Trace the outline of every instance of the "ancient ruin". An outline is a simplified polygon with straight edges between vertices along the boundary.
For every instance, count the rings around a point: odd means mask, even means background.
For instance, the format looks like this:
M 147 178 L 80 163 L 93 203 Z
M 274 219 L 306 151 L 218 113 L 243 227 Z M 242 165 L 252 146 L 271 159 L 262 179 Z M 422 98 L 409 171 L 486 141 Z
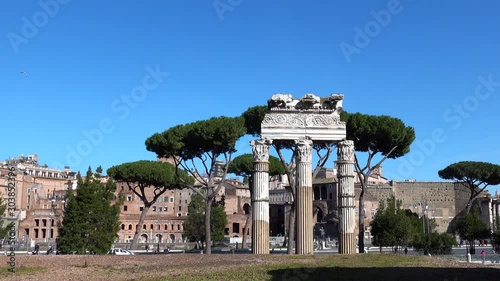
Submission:
M 253 220 L 253 231 L 252 235 L 253 245 L 252 251 L 256 254 L 269 254 L 269 184 L 268 167 L 269 147 L 273 141 L 286 140 L 295 142 L 297 157 L 296 180 L 297 184 L 296 195 L 294 199 L 296 210 L 296 254 L 309 255 L 313 254 L 313 201 L 312 178 L 312 147 L 315 142 L 337 142 L 338 148 L 339 207 L 340 227 L 340 235 L 339 254 L 350 254 L 355 253 L 355 236 L 354 173 L 353 169 L 354 159 L 354 147 L 352 141 L 346 141 L 346 124 L 340 120 L 340 111 L 342 107 L 343 95 L 339 94 L 333 94 L 325 98 L 318 97 L 313 94 L 306 94 L 300 99 L 294 99 L 290 94 L 275 94 L 268 101 L 268 111 L 261 125 L 261 139 L 252 141 L 254 160 L 254 191 L 252 200 Z

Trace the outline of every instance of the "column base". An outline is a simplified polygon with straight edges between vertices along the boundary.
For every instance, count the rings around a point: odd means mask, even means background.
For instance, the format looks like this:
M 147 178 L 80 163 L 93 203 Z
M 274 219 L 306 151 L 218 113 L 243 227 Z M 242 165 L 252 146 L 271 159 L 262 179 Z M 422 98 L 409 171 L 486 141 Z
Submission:
M 341 254 L 355 254 L 356 252 L 356 236 L 358 236 L 354 233 L 340 233 L 339 236 L 339 249 L 338 253 Z
M 269 222 L 261 220 L 255 220 L 257 221 L 253 221 L 253 223 L 252 227 L 254 231 L 252 233 L 252 239 L 253 243 L 252 248 L 252 253 L 255 254 L 270 254 L 269 249 Z

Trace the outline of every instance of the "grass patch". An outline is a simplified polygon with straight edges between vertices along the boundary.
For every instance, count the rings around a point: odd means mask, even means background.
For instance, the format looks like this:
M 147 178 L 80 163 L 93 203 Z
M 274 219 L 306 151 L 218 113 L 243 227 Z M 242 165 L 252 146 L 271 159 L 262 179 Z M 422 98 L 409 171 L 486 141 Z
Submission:
M 151 279 L 153 281 L 160 281 L 173 280 L 177 281 L 208 280 L 271 281 L 278 281 L 291 280 L 295 281 L 306 280 L 326 280 L 345 281 L 357 280 L 384 281 L 399 280 L 412 281 L 421 280 L 430 281 L 437 280 L 441 281 L 470 280 L 498 280 L 500 269 L 496 268 L 462 268 L 458 265 L 451 265 L 449 261 L 431 260 L 425 257 L 381 254 L 371 254 L 369 255 L 354 255 L 350 256 L 332 255 L 300 256 L 282 256 L 273 264 L 251 264 L 225 268 L 224 267 L 213 269 L 205 268 L 196 272 L 173 275 L 166 277 Z

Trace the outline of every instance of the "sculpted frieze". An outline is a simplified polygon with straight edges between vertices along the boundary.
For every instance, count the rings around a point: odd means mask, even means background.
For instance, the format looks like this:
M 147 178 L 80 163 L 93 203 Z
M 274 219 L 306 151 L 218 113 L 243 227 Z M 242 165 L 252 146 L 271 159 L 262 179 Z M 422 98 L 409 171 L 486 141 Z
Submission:
M 338 127 L 343 128 L 345 127 L 345 123 L 341 121 L 339 115 L 329 114 L 314 114 L 274 113 L 267 113 L 262 122 L 262 127 L 294 127 L 298 128 L 311 127 Z

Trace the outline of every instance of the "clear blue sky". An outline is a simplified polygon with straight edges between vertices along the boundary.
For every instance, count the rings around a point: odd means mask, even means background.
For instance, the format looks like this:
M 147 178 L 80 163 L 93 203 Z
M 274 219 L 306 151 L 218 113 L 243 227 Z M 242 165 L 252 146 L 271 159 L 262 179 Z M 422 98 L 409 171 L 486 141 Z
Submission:
M 104 169 L 120 163 L 145 159 L 155 159 L 155 155 L 145 149 L 145 138 L 172 126 L 220 115 L 237 116 L 251 106 L 264 104 L 275 92 L 289 93 L 297 98 L 309 92 L 324 97 L 334 93 L 344 93 L 344 107 L 347 111 L 396 117 L 415 128 L 417 137 L 411 153 L 402 158 L 384 162 L 384 174 L 390 179 L 440 180 L 437 171 L 452 163 L 464 160 L 483 161 L 500 164 L 500 132 L 498 123 L 500 99 L 500 22 L 498 1 L 355 1 L 251 1 L 247 0 L 193 1 L 77 1 L 61 0 L 21 1 L 7 0 L 0 3 L 0 54 L 0 87 L 3 122 L 0 145 L 0 159 L 37 153 L 41 163 L 61 168 L 68 164 L 74 171 L 102 165 Z M 247 137 L 237 145 L 240 153 L 250 152 Z

